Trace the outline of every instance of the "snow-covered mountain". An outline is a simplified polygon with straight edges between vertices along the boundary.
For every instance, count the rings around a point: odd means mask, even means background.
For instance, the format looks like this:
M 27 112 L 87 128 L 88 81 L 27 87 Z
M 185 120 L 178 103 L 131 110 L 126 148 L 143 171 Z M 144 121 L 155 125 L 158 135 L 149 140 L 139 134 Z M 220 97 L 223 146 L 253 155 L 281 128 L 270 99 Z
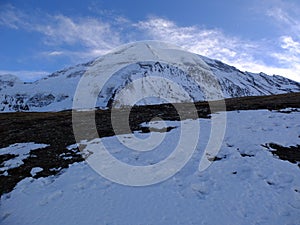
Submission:
M 248 96 L 268 95 L 295 92 L 300 92 L 300 84 L 296 82 L 277 75 L 269 76 L 263 73 L 258 74 L 247 72 L 243 72 L 233 67 L 216 60 L 211 59 L 201 56 L 197 56 L 202 63 L 200 73 L 198 73 L 196 78 L 191 76 L 186 72 L 174 65 L 168 64 L 160 60 L 162 55 L 169 54 L 169 57 L 175 57 L 180 58 L 180 55 L 172 55 L 172 47 L 160 44 L 160 45 L 150 42 L 141 42 L 133 44 L 127 45 L 109 54 L 87 63 L 74 66 L 54 73 L 42 79 L 28 83 L 23 82 L 13 75 L 0 75 L 0 112 L 21 111 L 58 111 L 72 108 L 73 98 L 78 84 L 83 75 L 88 71 L 97 71 L 92 76 L 101 76 L 101 72 L 97 73 L 98 70 L 91 70 L 91 68 L 104 67 L 109 68 L 121 63 L 125 64 L 128 57 L 136 59 L 136 63 L 131 64 L 114 73 L 105 84 L 98 96 L 97 107 L 104 108 L 110 106 L 116 95 L 130 83 L 135 80 L 151 76 L 165 78 L 166 82 L 149 83 L 144 86 L 132 84 L 128 90 L 127 96 L 134 95 L 140 96 L 142 92 L 146 92 L 147 96 L 166 96 L 174 102 L 183 102 L 191 100 L 199 101 L 208 99 L 204 90 L 206 85 L 217 86 L 213 83 L 217 80 L 220 86 L 222 96 L 215 96 L 214 99 Z M 131 102 L 127 99 L 120 96 L 115 106 L 127 105 Z M 175 89 L 169 82 L 174 82 L 180 87 L 184 89 L 188 96 L 182 95 L 180 91 Z M 157 102 L 152 99 L 146 98 L 136 103 L 139 104 L 153 104 Z M 141 53 L 157 60 L 147 61 L 143 60 L 139 61 L 138 60 Z M 213 79 L 207 74 L 213 74 Z

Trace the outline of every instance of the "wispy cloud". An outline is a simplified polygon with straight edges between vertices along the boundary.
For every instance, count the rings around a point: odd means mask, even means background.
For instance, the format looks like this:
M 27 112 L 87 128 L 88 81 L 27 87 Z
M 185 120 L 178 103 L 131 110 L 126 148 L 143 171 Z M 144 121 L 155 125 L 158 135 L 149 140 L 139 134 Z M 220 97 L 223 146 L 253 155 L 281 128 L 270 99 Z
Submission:
M 20 25 L 25 25 L 25 21 L 27 16 L 19 10 L 18 10 L 14 7 L 10 5 L 4 5 L 6 6 L 2 6 L 0 12 L 0 25 L 9 27 L 15 29 L 19 29 Z
M 277 59 L 281 61 L 279 62 L 285 65 L 290 65 L 290 63 L 295 63 L 300 64 L 300 42 L 295 41 L 292 37 L 288 36 L 282 36 L 281 39 L 281 47 L 283 50 L 282 52 L 278 53 L 273 53 L 273 56 L 277 58 Z
M 57 56 L 62 55 L 65 53 L 62 51 L 54 51 L 46 53 L 50 56 Z
M 266 14 L 270 17 L 274 19 L 277 23 L 279 25 L 283 28 L 281 29 L 287 30 L 292 33 L 295 34 L 299 35 L 300 31 L 300 23 L 299 19 L 295 18 L 294 14 L 299 15 L 300 11 L 299 9 L 289 6 L 289 8 L 287 7 L 280 8 L 278 7 L 274 7 L 268 10 Z
M 300 81 L 300 35 L 299 37 L 300 31 L 300 8 L 295 6 L 291 3 L 280 1 L 280 6 L 274 7 L 268 10 L 266 14 L 271 18 L 283 34 L 279 39 L 280 51 L 274 52 L 272 54 L 273 57 L 278 60 L 278 64 L 290 72 L 295 74 L 290 77 Z
M 65 44 L 70 45 L 79 44 L 88 48 L 101 50 L 103 53 L 120 44 L 119 34 L 115 32 L 111 29 L 110 24 L 102 22 L 96 19 L 90 18 L 80 18 L 76 21 L 68 17 L 61 15 L 57 15 L 49 18 L 51 22 L 46 25 L 42 24 L 37 24 L 32 28 L 39 32 L 40 32 L 46 36 L 48 44 Z
M 121 44 L 119 33 L 113 29 L 110 23 L 104 22 L 96 18 L 81 17 L 77 18 L 71 18 L 60 14 L 54 15 L 45 14 L 42 16 L 37 14 L 29 15 L 10 5 L 7 5 L 0 10 L 0 25 L 9 27 L 15 29 L 23 29 L 30 32 L 37 32 L 43 35 L 45 44 L 52 46 L 66 45 L 71 46 L 78 45 L 85 48 L 85 54 L 90 53 L 90 56 L 94 56 L 95 50 L 97 54 L 103 54 L 115 47 Z

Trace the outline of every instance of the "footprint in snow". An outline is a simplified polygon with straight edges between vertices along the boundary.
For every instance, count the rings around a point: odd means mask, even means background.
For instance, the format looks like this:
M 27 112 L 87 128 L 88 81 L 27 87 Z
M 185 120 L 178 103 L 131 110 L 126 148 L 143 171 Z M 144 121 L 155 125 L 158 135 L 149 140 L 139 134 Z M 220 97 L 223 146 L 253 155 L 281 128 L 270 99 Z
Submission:
M 57 190 L 59 191 L 56 191 L 44 198 L 39 202 L 39 205 L 43 206 L 46 205 L 51 202 L 59 199 L 63 196 L 63 191 L 61 190 Z

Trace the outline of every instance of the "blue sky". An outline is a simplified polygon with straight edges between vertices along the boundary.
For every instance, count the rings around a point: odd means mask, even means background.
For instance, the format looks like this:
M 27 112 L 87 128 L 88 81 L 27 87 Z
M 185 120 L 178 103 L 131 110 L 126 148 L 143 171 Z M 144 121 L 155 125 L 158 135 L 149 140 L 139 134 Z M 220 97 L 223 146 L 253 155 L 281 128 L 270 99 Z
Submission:
M 196 53 L 221 60 L 240 69 L 255 72 L 264 72 L 268 74 L 279 74 L 300 81 L 300 0 L 251 0 L 247 1 L 239 0 L 212 0 L 208 1 L 196 0 L 175 1 L 167 0 L 161 1 L 155 0 L 149 1 L 135 0 L 95 1 L 97 0 L 85 1 L 75 0 L 71 1 L 47 0 L 40 1 L 26 0 L 0 0 L 0 74 L 9 73 L 17 75 L 23 80 L 30 81 L 37 79 L 50 73 L 78 63 L 83 63 L 102 55 L 114 48 L 125 43 L 142 40 L 161 40 L 180 46 L 185 49 Z

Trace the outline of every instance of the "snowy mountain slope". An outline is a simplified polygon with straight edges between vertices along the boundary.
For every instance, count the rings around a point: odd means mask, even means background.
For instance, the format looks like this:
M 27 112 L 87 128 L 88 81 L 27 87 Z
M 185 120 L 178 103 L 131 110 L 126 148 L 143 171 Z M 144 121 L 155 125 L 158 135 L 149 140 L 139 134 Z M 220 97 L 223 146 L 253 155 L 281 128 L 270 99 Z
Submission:
M 58 71 L 44 78 L 37 81 L 28 83 L 20 82 L 14 82 L 14 85 L 10 86 L 4 85 L 0 81 L 0 110 L 5 112 L 12 111 L 57 111 L 62 110 L 68 108 L 72 108 L 70 104 L 75 90 L 80 78 L 84 73 L 86 69 L 89 64 L 81 64 L 64 70 Z M 10 82 L 12 84 L 14 77 L 11 77 Z M 8 79 L 5 80 L 8 82 Z
M 4 89 L 8 87 L 12 87 L 16 85 L 17 84 L 22 83 L 20 79 L 17 77 L 13 75 L 9 74 L 2 74 L 4 75 L 0 75 L 0 90 Z
M 285 93 L 296 92 L 300 92 L 300 84 L 294 81 L 288 79 L 281 76 L 276 75 L 270 76 L 266 74 L 262 73 L 258 73 L 244 72 L 238 70 L 234 67 L 228 65 L 216 60 L 214 60 L 201 56 L 201 57 L 210 67 L 210 68 L 219 81 L 225 98 L 239 97 L 246 96 L 253 96 L 268 95 Z
M 200 172 L 198 166 L 207 142 L 210 137 L 211 120 L 207 119 L 193 120 L 200 123 L 200 139 L 195 152 L 186 166 L 171 178 L 161 183 L 149 186 L 137 187 L 126 186 L 114 183 L 97 174 L 86 162 L 75 163 L 58 175 L 41 178 L 28 177 L 20 182 L 13 191 L 1 197 L 0 206 L 0 223 L 4 225 L 19 224 L 43 225 L 52 224 L 70 224 L 74 225 L 97 224 L 202 224 L 299 224 L 300 206 L 300 179 L 299 166 L 273 156 L 271 152 L 261 145 L 272 142 L 287 146 L 299 144 L 299 124 L 294 122 L 300 120 L 300 112 L 285 113 L 266 110 L 257 110 L 253 111 L 228 112 L 227 131 L 217 159 L 209 168 Z M 152 151 L 146 152 L 129 151 L 115 136 L 101 138 L 107 145 L 108 150 L 118 159 L 132 165 L 147 165 L 162 160 L 177 142 L 181 129 L 178 121 L 166 121 L 156 124 L 143 124 L 147 126 L 161 128 L 167 125 L 176 126 L 170 132 L 157 134 L 166 135 L 162 144 Z M 36 146 L 32 144 L 17 144 L 9 148 L 18 148 L 25 146 L 31 148 Z M 150 133 L 135 133 L 143 138 L 147 138 Z M 87 146 L 97 143 L 98 139 L 88 141 Z M 31 174 L 42 169 L 36 166 Z
M 256 74 L 248 72 L 242 72 L 231 66 L 225 64 L 219 61 L 200 56 L 199 57 L 203 63 L 200 63 L 201 70 L 196 80 L 174 65 L 169 65 L 159 60 L 163 57 L 173 57 L 183 61 L 184 56 L 174 54 L 174 49 L 168 45 L 158 44 L 151 42 L 140 42 L 122 47 L 107 55 L 93 61 L 55 72 L 47 77 L 31 83 L 23 83 L 15 77 L 11 75 L 0 76 L 0 111 L 4 112 L 15 111 L 58 111 L 72 108 L 73 97 L 80 79 L 85 73 L 93 68 L 101 67 L 110 68 L 119 63 L 125 64 L 129 57 L 139 62 L 125 67 L 113 74 L 104 86 L 98 97 L 97 106 L 103 108 L 111 105 L 116 95 L 126 87 L 130 87 L 126 96 L 168 96 L 172 102 L 199 101 L 205 100 L 206 96 L 204 90 L 207 85 L 215 86 L 215 79 L 219 82 L 224 98 L 277 94 L 293 92 L 300 92 L 300 84 L 296 82 L 280 76 L 269 76 L 262 73 Z M 168 82 L 160 83 L 158 82 L 146 83 L 144 88 L 138 85 L 125 86 L 135 80 L 153 76 L 161 77 Z M 128 99 L 120 97 L 117 102 L 116 107 L 129 104 Z M 136 104 L 153 104 L 158 103 L 157 100 L 149 99 L 144 99 Z M 184 90 L 188 96 L 184 95 L 179 90 L 174 90 L 174 86 L 170 86 L 172 81 Z M 146 58 L 158 60 L 146 61 L 138 61 L 142 51 Z M 102 76 L 96 72 L 95 76 Z M 213 78 L 207 74 L 213 74 Z M 115 58 L 119 60 L 110 60 Z

